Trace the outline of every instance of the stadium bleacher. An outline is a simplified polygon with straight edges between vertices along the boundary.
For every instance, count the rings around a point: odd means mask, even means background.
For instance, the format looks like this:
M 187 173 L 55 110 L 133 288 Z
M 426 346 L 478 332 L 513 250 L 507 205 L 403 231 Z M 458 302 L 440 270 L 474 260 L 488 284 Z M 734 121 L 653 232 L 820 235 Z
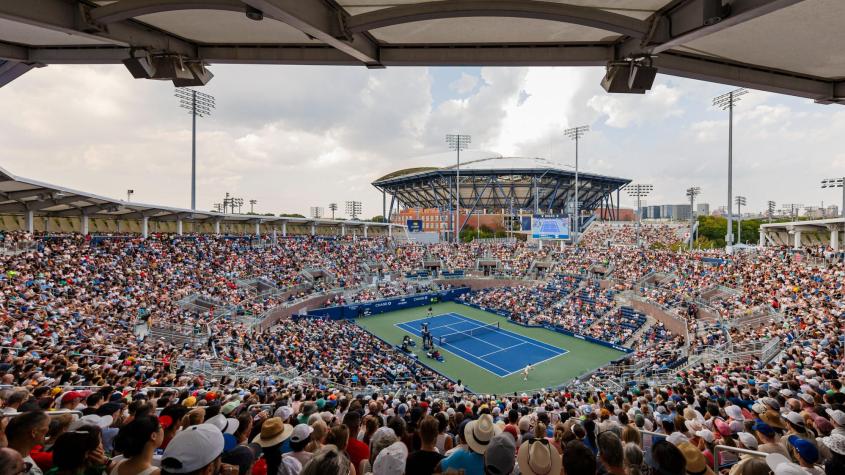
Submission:
M 248 238 L 162 235 L 144 239 L 132 234 L 94 239 L 72 234 L 56 236 L 3 232 L 0 332 L 0 403 L 8 452 L 2 452 L 0 462 L 26 456 L 42 471 L 65 470 L 63 455 L 77 434 L 66 427 L 87 427 L 102 434 L 107 455 L 129 454 L 119 440 L 138 428 L 114 417 L 107 425 L 98 418 L 112 408 L 127 408 L 134 419 L 151 416 L 150 424 L 167 425 L 166 439 L 177 446 L 196 425 L 227 438 L 223 421 L 252 421 L 242 444 L 274 435 L 273 428 L 307 424 L 325 444 L 342 425 L 363 445 L 378 433 L 419 437 L 420 424 L 432 416 L 444 419 L 442 434 L 459 433 L 458 413 L 475 425 L 491 420 L 523 441 L 541 428 L 590 446 L 590 435 L 609 437 L 668 437 L 692 457 L 686 442 L 712 456 L 717 445 L 755 450 L 784 434 L 779 440 L 820 454 L 802 461 L 807 466 L 837 463 L 838 437 L 845 426 L 843 382 L 843 267 L 835 261 L 823 267 L 797 262 L 779 249 L 763 249 L 761 257 L 733 256 L 717 268 L 702 260 L 720 257 L 718 250 L 687 254 L 606 246 L 591 233 L 605 236 L 628 230 L 593 223 L 580 249 L 540 250 L 519 242 L 455 245 L 392 244 L 388 239 L 342 239 L 286 238 L 270 246 L 252 247 Z M 494 256 L 506 265 L 519 285 L 477 290 L 464 297 L 523 322 L 559 325 L 634 350 L 627 357 L 562 385 L 509 396 L 479 395 L 413 360 L 351 322 L 287 317 L 285 311 L 316 297 L 317 304 L 372 301 L 442 288 L 447 284 L 417 274 L 422 256 L 437 255 L 452 275 L 482 279 L 473 268 L 479 256 Z M 21 425 L 46 419 L 60 422 L 43 442 L 53 447 L 52 458 L 26 444 Z M 223 462 L 271 471 L 276 456 L 262 448 L 237 456 L 223 453 Z M 633 297 L 673 314 L 685 327 L 630 306 Z M 782 323 L 766 326 L 741 324 L 758 315 L 762 304 Z M 642 287 L 638 283 L 655 271 L 678 276 L 662 285 Z M 175 449 L 134 462 L 166 467 Z M 306 280 L 303 269 L 323 269 L 335 279 Z M 597 261 L 614 271 L 597 279 L 586 271 Z M 531 263 L 556 263 L 539 283 Z M 666 232 L 659 227 L 643 235 L 660 243 Z M 396 280 L 373 284 L 371 276 L 390 273 Z M 718 466 L 739 465 L 734 457 L 715 460 Z M 365 425 L 343 416 L 359 413 Z M 664 415 L 675 413 L 672 426 Z M 366 263 L 384 263 L 376 270 Z

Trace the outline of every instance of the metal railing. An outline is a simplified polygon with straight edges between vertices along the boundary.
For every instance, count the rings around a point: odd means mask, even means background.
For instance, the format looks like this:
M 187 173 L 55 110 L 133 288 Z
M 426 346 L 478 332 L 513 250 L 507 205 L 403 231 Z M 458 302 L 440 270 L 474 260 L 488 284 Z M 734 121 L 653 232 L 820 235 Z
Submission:
M 67 414 L 75 415 L 80 417 L 83 415 L 81 411 L 75 410 L 67 410 L 63 409 L 61 410 L 57 410 L 45 411 L 45 415 L 46 414 L 51 417 L 59 416 Z M 0 418 L 4 418 L 6 417 L 13 418 L 28 412 L 8 412 L 6 413 L 0 413 Z

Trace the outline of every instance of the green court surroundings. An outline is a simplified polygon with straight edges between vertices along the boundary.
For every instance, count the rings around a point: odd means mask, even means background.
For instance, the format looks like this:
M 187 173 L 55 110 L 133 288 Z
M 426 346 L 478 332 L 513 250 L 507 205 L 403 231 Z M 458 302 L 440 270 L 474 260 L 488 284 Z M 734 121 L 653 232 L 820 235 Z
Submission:
M 499 322 L 501 329 L 562 349 L 567 352 L 536 364 L 525 382 L 521 372 L 500 376 L 466 359 L 468 355 L 461 355 L 451 352 L 449 346 L 438 348 L 445 359 L 444 363 L 427 358 L 422 348 L 422 340 L 416 334 L 403 329 L 396 325 L 426 318 L 428 305 L 360 318 L 355 321 L 368 331 L 393 345 L 399 345 L 406 334 L 418 343 L 412 349 L 420 361 L 453 380 L 460 379 L 468 389 L 476 393 L 501 394 L 558 386 L 624 355 L 621 351 L 542 328 L 527 328 L 513 323 L 501 316 L 457 303 L 447 302 L 432 305 L 434 315 L 454 313 L 485 323 Z M 522 358 L 525 351 L 532 351 L 521 347 L 513 351 L 516 357 Z

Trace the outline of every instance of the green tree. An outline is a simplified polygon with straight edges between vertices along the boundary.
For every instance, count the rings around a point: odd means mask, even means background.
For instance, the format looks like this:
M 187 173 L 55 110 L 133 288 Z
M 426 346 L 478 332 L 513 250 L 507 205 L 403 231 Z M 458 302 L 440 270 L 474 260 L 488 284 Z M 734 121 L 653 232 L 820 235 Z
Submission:
M 372 222 L 381 223 L 385 222 L 385 220 L 383 216 L 381 215 L 377 215 L 371 218 L 371 220 Z

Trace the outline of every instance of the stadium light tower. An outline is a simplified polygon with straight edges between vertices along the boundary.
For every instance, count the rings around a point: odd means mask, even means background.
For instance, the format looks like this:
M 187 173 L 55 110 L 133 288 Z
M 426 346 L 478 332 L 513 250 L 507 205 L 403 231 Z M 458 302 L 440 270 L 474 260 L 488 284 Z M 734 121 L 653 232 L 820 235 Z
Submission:
M 739 88 L 717 97 L 713 99 L 713 105 L 729 112 L 728 171 L 727 223 L 726 244 L 726 250 L 730 253 L 733 244 L 732 223 L 732 204 L 733 200 L 732 193 L 732 147 L 733 111 L 735 104 L 740 101 L 740 96 L 747 94 L 747 89 Z
M 318 206 L 315 206 L 310 208 L 311 214 L 310 212 L 312 218 L 318 219 L 323 217 L 324 212 L 323 208 Z
M 580 218 L 579 195 L 579 139 L 589 131 L 589 125 L 584 125 L 566 129 L 564 131 L 564 135 L 575 141 L 575 196 L 574 201 L 575 229 L 573 235 L 573 242 L 577 244 L 580 231 Z
M 254 205 L 257 204 L 257 200 L 255 199 L 251 199 L 249 200 L 250 208 L 250 214 L 253 214 L 254 212 Z
M 690 211 L 690 222 L 689 249 L 691 253 L 693 250 L 693 238 L 694 232 L 695 214 L 694 209 L 695 199 L 701 192 L 701 188 L 696 186 L 692 186 L 686 190 L 686 196 L 689 197 L 691 206 Z
M 130 202 L 131 200 L 131 196 L 135 193 L 134 189 L 127 189 L 127 202 Z
M 742 244 L 741 237 L 741 225 L 742 219 L 741 208 L 746 205 L 746 197 L 738 195 L 735 199 L 735 202 L 737 206 L 738 228 L 738 233 L 737 242 Z
M 346 214 L 350 216 L 353 221 L 362 213 L 362 203 L 359 201 L 346 201 L 345 205 L 346 209 Z
M 821 184 L 821 188 L 842 188 L 842 207 L 840 211 L 842 217 L 845 218 L 845 177 L 841 178 L 834 178 L 826 179 L 822 180 Z
M 771 200 L 767 202 L 767 210 L 768 222 L 771 223 L 775 212 L 776 202 Z
M 335 217 L 335 213 L 338 208 L 338 207 L 337 203 L 330 203 L 328 207 L 332 213 L 332 218 L 334 221 Z
M 640 247 L 640 239 L 641 211 L 641 198 L 646 196 L 653 190 L 653 186 L 649 184 L 629 184 L 624 187 L 629 195 L 637 198 L 637 215 L 636 238 L 637 246 Z
M 244 203 L 244 202 L 243 198 L 232 198 L 232 201 L 231 199 L 233 214 L 234 212 L 234 207 L 237 206 L 238 210 L 238 214 L 242 214 L 242 210 L 241 209 Z
M 471 135 L 451 134 L 446 134 L 446 142 L 451 150 L 455 150 L 457 158 L 456 179 L 456 195 L 454 233 L 454 242 L 459 242 L 459 236 L 458 236 L 460 225 L 460 151 L 466 149 L 471 142 Z
M 192 117 L 192 151 L 191 174 L 191 210 L 196 210 L 196 116 L 203 117 L 211 116 L 211 112 L 215 107 L 215 100 L 213 96 L 192 89 L 184 88 L 175 88 L 175 95 L 180 101 L 180 107 L 189 111 Z

